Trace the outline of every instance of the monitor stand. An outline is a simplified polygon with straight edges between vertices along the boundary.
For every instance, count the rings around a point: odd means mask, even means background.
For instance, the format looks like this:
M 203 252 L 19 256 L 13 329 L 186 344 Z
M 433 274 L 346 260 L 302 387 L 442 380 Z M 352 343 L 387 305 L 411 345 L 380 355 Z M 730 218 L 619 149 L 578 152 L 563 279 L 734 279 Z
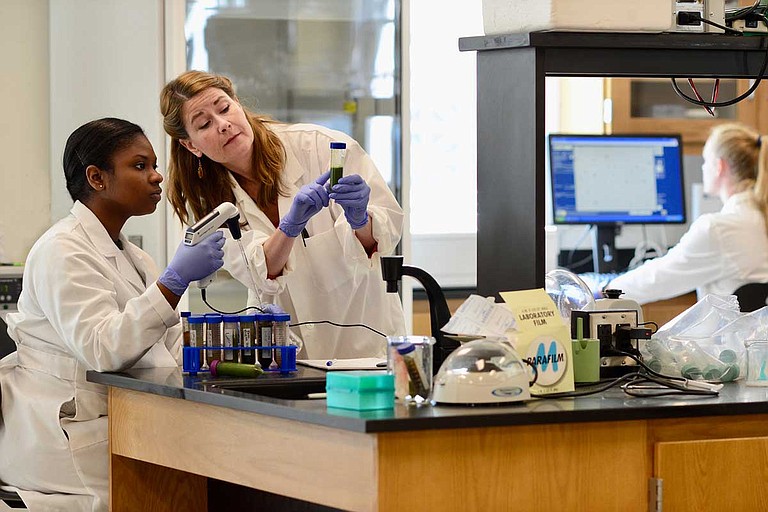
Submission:
M 594 271 L 599 273 L 614 272 L 618 272 L 619 268 L 618 263 L 615 240 L 621 229 L 621 224 L 594 224 L 591 229 L 592 233 Z

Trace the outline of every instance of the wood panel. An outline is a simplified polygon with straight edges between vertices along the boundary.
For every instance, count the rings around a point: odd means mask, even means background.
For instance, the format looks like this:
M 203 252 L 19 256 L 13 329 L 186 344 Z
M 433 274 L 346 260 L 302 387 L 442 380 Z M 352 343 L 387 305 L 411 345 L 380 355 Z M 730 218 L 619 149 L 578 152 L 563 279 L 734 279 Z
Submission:
M 414 500 L 422 500 L 418 510 L 425 512 L 455 510 L 484 512 L 490 510 L 511 510 L 593 512 L 608 511 L 647 511 L 648 481 L 651 470 L 650 454 L 646 447 L 646 423 L 641 421 L 443 430 L 427 432 L 405 432 L 379 435 L 380 477 L 379 501 L 382 510 L 413 510 Z
M 714 512 L 729 510 L 744 512 L 768 510 L 768 487 L 764 484 L 768 479 L 768 437 L 756 438 L 669 442 L 657 443 L 655 449 L 655 476 L 663 480 L 662 509 L 666 512 L 687 511 Z
M 203 475 L 249 487 L 343 509 L 364 511 L 376 509 L 376 440 L 373 436 L 182 400 L 117 388 L 110 388 L 110 432 L 112 453 L 191 473 Z
M 660 327 L 662 326 L 687 309 L 696 303 L 697 299 L 695 293 L 692 292 L 678 297 L 650 303 L 642 305 L 644 321 L 653 321 Z
M 429 309 L 429 304 L 427 300 L 413 300 L 413 334 L 416 335 L 431 336 L 431 319 Z M 453 314 L 466 299 L 462 298 L 463 299 L 447 299 L 447 303 L 450 311 Z
M 115 455 L 112 455 L 110 461 L 110 512 L 134 512 L 138 511 L 165 512 L 176 512 L 182 510 L 186 512 L 208 512 L 207 491 L 207 478 L 189 473 L 153 465 L 145 462 Z
M 764 133 L 768 129 L 765 125 L 766 121 L 766 87 L 762 85 L 748 98 L 737 104 L 737 119 L 727 119 L 706 117 L 702 119 L 633 117 L 631 110 L 631 83 L 637 81 L 654 81 L 669 84 L 671 95 L 673 90 L 670 79 L 640 78 L 611 78 L 605 80 L 605 93 L 612 101 L 613 109 L 610 129 L 612 133 L 680 133 L 682 136 L 685 155 L 700 155 L 707 137 L 712 127 L 727 122 L 742 122 Z M 697 87 L 706 92 L 711 91 L 712 80 L 696 80 Z M 738 95 L 743 93 L 751 86 L 748 80 L 739 80 L 737 85 Z M 692 94 L 685 80 L 680 78 L 677 83 L 686 93 Z M 721 96 L 718 101 L 731 100 Z M 692 108 L 697 108 L 691 103 Z

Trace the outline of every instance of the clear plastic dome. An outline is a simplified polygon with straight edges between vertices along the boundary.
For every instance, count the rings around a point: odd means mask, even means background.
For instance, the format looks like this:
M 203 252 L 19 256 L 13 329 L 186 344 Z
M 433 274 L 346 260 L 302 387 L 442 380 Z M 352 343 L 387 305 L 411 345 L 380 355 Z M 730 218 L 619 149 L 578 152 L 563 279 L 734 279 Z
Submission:
M 450 354 L 443 363 L 435 379 L 433 397 L 436 402 L 473 404 L 478 403 L 494 403 L 524 400 L 530 398 L 528 367 L 508 343 L 481 339 L 465 343 Z
M 587 285 L 575 274 L 567 270 L 561 269 L 555 269 L 545 274 L 545 290 L 552 299 L 566 323 L 570 325 L 571 310 L 590 310 L 595 308 L 595 301 L 592 293 Z

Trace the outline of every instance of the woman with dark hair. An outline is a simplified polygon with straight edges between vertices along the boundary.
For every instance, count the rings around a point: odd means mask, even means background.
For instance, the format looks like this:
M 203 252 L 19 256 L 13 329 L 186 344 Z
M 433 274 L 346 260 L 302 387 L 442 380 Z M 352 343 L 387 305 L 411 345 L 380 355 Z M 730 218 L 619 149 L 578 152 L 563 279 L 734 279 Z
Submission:
M 179 318 L 175 309 L 189 282 L 208 276 L 223 265 L 223 238 L 220 232 L 191 247 L 181 244 L 168 267 L 160 275 L 148 254 L 128 241 L 120 230 L 130 217 L 153 213 L 161 197 L 162 176 L 156 170 L 156 154 L 140 127 L 122 119 L 106 118 L 87 123 L 73 132 L 66 143 L 63 160 L 67 189 L 75 202 L 70 215 L 53 225 L 33 246 L 26 261 L 18 312 L 7 316 L 8 330 L 18 349 L 0 361 L 1 420 L 0 428 L 0 480 L 16 488 L 29 510 L 104 511 L 108 510 L 107 389 L 86 381 L 86 370 L 118 371 L 131 367 L 171 367 L 179 365 L 181 348 Z
M 405 335 L 404 313 L 397 294 L 387 294 L 381 273 L 380 256 L 393 254 L 402 234 L 403 212 L 374 163 L 357 142 L 344 133 L 311 124 L 285 124 L 248 111 L 240 104 L 231 81 L 225 76 L 190 70 L 167 84 L 161 93 L 161 110 L 165 131 L 171 136 L 171 158 L 169 164 L 169 200 L 181 222 L 188 222 L 188 211 L 198 220 L 224 201 L 235 203 L 245 221 L 242 238 L 250 262 L 246 268 L 237 250 L 225 251 L 225 269 L 250 289 L 250 301 L 273 302 L 291 314 L 293 323 L 312 323 L 298 329 L 305 345 L 299 356 L 311 359 L 369 357 L 385 354 L 386 340 L 379 334 L 363 329 L 342 329 L 329 323 L 365 325 L 387 335 Z M 329 184 L 330 142 L 346 143 L 344 175 L 334 187 Z

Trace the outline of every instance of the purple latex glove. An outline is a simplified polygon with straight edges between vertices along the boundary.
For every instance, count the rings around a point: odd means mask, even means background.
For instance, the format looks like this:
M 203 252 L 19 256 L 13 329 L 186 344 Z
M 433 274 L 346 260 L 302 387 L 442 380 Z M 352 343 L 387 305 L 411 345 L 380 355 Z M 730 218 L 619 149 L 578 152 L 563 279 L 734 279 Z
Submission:
M 304 228 L 309 219 L 329 204 L 329 196 L 328 191 L 324 186 L 330 175 L 330 170 L 320 176 L 316 181 L 303 186 L 295 196 L 289 212 L 280 220 L 279 229 L 285 233 L 288 237 L 295 237 L 299 235 Z
M 280 306 L 276 304 L 265 304 L 260 305 L 260 308 L 264 313 L 276 315 L 274 314 L 286 314 L 286 311 Z
M 222 231 L 218 230 L 194 246 L 189 246 L 181 242 L 171 262 L 158 279 L 158 282 L 166 286 L 170 291 L 179 296 L 183 295 L 190 282 L 205 278 L 223 266 L 224 251 L 222 250 L 225 240 Z
M 359 229 L 365 226 L 368 221 L 367 207 L 370 195 L 370 188 L 362 177 L 356 173 L 342 177 L 337 184 L 333 188 L 328 196 L 343 208 L 347 221 L 353 230 Z

